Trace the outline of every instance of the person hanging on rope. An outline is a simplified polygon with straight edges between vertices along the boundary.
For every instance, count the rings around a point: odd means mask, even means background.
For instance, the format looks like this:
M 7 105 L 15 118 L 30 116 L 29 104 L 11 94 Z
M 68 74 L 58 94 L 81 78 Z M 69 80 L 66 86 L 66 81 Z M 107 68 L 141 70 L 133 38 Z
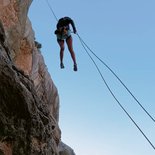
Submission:
M 76 34 L 76 29 L 75 25 L 73 21 L 70 17 L 64 17 L 59 19 L 57 25 L 56 24 L 57 30 L 56 28 L 55 33 L 57 37 L 57 41 L 60 47 L 60 68 L 62 68 L 63 70 L 64 66 L 63 61 L 65 44 L 64 41 L 66 41 L 70 54 L 74 64 L 73 69 L 75 71 L 77 71 L 77 66 L 75 54 L 73 49 L 72 40 L 71 32 L 70 27 L 70 23 L 73 29 L 74 34 Z

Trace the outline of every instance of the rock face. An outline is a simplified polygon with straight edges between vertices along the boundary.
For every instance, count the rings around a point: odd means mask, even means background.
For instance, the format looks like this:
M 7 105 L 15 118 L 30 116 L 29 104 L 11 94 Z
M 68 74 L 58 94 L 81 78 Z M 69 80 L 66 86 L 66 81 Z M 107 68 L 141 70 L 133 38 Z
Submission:
M 75 155 L 75 154 L 72 148 L 71 148 L 67 145 L 62 142 L 60 142 L 59 145 L 59 155 Z
M 61 132 L 58 125 L 59 115 L 59 99 L 58 92 L 48 72 L 40 51 L 40 44 L 35 41 L 35 37 L 29 20 L 27 16 L 28 10 L 32 0 L 1 0 L 0 3 L 0 69 L 0 155 L 63 155 L 74 155 L 73 150 L 69 147 L 61 142 Z M 68 150 L 67 154 L 64 153 Z

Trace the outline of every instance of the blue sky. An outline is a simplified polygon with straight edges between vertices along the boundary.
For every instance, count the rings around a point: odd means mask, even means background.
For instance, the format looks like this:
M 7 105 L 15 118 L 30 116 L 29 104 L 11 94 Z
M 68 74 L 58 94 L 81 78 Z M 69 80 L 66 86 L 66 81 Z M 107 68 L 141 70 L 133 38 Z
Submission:
M 108 91 L 97 71 L 81 45 L 77 35 L 73 35 L 73 44 L 77 59 L 78 67 L 78 72 L 74 72 L 72 68 L 73 66 L 71 58 L 67 48 L 65 50 L 65 55 L 64 59 L 65 69 L 61 70 L 59 67 L 59 49 L 54 32 L 56 25 L 56 21 L 45 0 L 34 0 L 29 11 L 29 16 L 32 23 L 36 38 L 42 45 L 41 51 L 43 55 L 50 74 L 58 90 L 60 97 L 60 120 L 59 124 L 62 131 L 62 140 L 74 149 L 77 155 L 154 155 L 155 151 L 121 109 Z M 154 62 L 155 54 L 155 1 L 153 0 L 96 0 L 98 1 L 82 0 L 75 1 L 69 0 L 63 1 L 49 0 L 49 1 L 57 17 L 70 16 L 74 21 L 78 32 L 82 38 L 96 54 L 114 70 L 121 79 L 138 99 L 142 105 L 146 108 L 153 117 L 155 117 L 155 60 Z M 95 59 L 102 72 L 105 79 L 117 97 L 151 141 L 155 146 L 155 124 L 141 109 L 132 98 L 105 67 Z

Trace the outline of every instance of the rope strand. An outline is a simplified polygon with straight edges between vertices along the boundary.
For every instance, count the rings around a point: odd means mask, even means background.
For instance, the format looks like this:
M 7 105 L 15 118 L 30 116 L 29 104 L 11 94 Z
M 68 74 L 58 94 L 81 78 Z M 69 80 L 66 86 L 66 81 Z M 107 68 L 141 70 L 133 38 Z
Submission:
M 86 50 L 87 45 L 85 48 L 85 45 L 82 40 L 80 36 L 78 35 L 80 34 L 77 34 L 82 45 L 84 49 L 88 55 L 91 60 L 94 64 L 104 83 L 111 94 L 117 103 L 120 107 L 126 114 L 129 118 L 134 124 L 144 137 L 152 147 L 155 151 L 155 146 L 153 144 L 149 139 L 138 125 L 130 115 L 125 109 L 120 102 L 116 97 L 115 95 L 109 86 L 102 74 L 99 68 L 96 63 L 92 57 L 89 53 L 87 49 Z
M 48 0 L 46 0 L 48 6 L 52 13 L 55 18 L 56 21 L 58 21 L 58 19 L 53 10 Z
M 138 100 L 129 89 L 118 76 L 108 65 L 95 54 L 88 46 L 77 33 L 78 37 L 80 37 L 80 39 L 83 43 L 95 57 L 103 64 L 104 64 L 105 67 L 108 68 L 108 69 L 118 80 L 124 87 L 127 91 L 133 98 L 137 103 L 143 110 L 150 118 L 155 124 L 155 120 L 150 114 L 142 105 Z

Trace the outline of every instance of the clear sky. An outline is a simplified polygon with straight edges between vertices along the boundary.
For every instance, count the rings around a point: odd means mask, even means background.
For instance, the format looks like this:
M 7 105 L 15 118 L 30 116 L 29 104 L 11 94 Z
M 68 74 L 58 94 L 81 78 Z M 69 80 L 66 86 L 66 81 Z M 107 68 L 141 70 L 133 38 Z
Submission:
M 57 23 L 45 0 L 33 0 L 29 13 L 30 18 L 35 32 L 36 40 L 42 44 L 41 51 L 43 55 L 50 74 L 58 90 L 60 97 L 60 119 L 59 124 L 62 131 L 62 141 L 72 147 L 77 155 L 155 155 L 155 151 L 146 140 L 135 126 L 121 109 L 108 91 L 96 69 L 81 45 L 78 36 L 73 34 L 73 42 L 78 64 L 78 72 L 74 72 L 71 58 L 67 48 L 65 50 L 65 57 L 64 59 L 65 69 L 61 70 L 59 66 L 59 49 L 54 32 Z M 155 117 L 155 28 L 155 0 L 79 0 L 75 1 L 71 0 L 49 0 L 50 3 L 57 17 L 70 16 L 74 21 L 78 32 L 82 38 L 97 55 L 112 68 L 126 85 L 153 117 Z M 101 63 L 97 61 L 105 79 L 117 97 L 139 126 L 155 146 L 155 123 L 146 115 L 132 98 L 113 76 Z

